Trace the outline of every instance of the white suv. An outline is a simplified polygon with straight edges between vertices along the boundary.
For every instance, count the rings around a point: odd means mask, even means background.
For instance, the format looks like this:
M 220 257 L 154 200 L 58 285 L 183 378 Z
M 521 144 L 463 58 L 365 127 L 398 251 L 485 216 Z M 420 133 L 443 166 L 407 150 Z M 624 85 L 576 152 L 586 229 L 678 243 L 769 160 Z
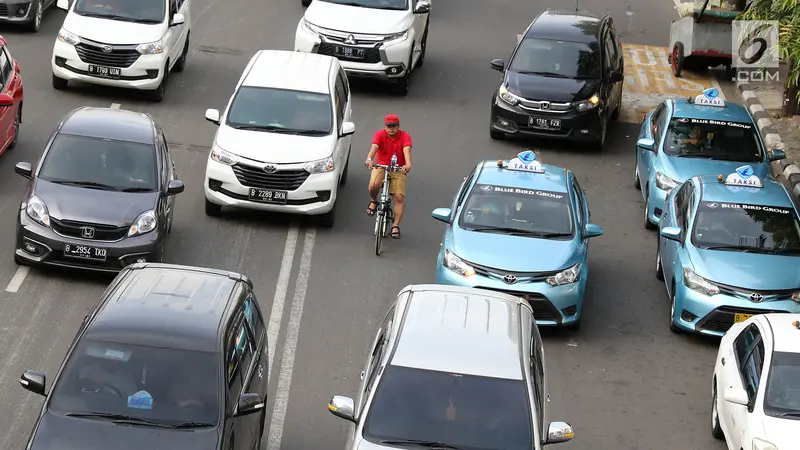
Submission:
M 426 51 L 431 0 L 316 0 L 311 3 L 297 27 L 294 47 L 296 51 L 316 53 L 337 57 L 349 75 L 394 82 L 398 93 L 403 96 L 408 92 L 411 73 L 423 65 Z
M 153 100 L 159 102 L 163 100 L 170 70 L 179 72 L 184 70 L 189 46 L 190 24 L 190 0 L 115 0 L 111 6 L 92 0 L 75 0 L 70 8 L 69 0 L 57 0 L 57 7 L 68 12 L 54 45 L 52 60 L 52 84 L 55 89 L 66 89 L 70 80 L 117 87 L 151 91 Z
M 219 125 L 208 159 L 204 186 L 206 215 L 218 216 L 223 206 L 228 206 L 267 211 L 319 216 L 323 226 L 332 226 L 339 186 L 346 181 L 351 142 L 355 127 L 351 120 L 352 111 L 350 90 L 347 76 L 336 59 L 328 56 L 277 50 L 260 50 L 248 63 L 223 114 L 215 109 L 206 110 L 206 120 Z

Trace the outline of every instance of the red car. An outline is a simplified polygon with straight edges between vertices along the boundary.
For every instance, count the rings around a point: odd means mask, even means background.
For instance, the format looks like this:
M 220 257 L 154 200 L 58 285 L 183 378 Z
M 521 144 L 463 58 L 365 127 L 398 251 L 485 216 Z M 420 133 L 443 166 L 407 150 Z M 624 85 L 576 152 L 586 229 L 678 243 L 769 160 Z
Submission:
M 18 63 L 11 55 L 7 47 L 7 41 L 0 35 L 0 85 L 3 89 L 0 89 L 0 155 L 4 153 L 7 149 L 12 148 L 16 145 L 19 133 L 22 114 L 23 94 L 22 78 L 20 74 L 20 67 Z

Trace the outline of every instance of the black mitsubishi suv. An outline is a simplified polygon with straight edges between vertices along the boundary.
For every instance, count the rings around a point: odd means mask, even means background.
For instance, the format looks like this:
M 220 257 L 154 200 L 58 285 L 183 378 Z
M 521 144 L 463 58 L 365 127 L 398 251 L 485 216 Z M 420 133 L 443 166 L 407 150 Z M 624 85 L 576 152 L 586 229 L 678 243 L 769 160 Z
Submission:
M 517 43 L 508 62 L 498 59 L 491 61 L 491 68 L 504 73 L 502 81 L 492 100 L 490 134 L 492 139 L 501 139 L 507 135 L 523 135 L 537 137 L 570 139 L 589 142 L 601 148 L 605 145 L 606 131 L 609 123 L 618 117 L 622 100 L 622 88 L 624 77 L 624 65 L 621 45 L 617 38 L 611 18 L 607 16 L 600 17 L 589 13 L 543 10 L 532 22 Z

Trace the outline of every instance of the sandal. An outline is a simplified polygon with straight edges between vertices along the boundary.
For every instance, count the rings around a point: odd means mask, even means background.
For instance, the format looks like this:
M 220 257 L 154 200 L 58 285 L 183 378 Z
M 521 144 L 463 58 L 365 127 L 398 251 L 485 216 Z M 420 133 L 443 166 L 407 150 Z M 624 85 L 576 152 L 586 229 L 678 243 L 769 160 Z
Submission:
M 374 201 L 370 201 L 370 202 L 367 207 L 367 215 L 372 218 L 375 214 L 377 210 L 378 202 Z M 373 208 L 372 205 L 376 205 Z
M 390 235 L 392 239 L 399 239 L 401 236 L 400 230 L 399 226 L 392 226 L 391 231 L 391 235 Z

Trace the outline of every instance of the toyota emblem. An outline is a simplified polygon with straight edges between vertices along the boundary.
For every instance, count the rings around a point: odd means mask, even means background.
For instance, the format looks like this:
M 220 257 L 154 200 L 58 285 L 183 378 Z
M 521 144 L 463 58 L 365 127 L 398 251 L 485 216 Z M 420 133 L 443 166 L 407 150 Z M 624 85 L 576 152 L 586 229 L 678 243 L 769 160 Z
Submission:
M 755 303 L 759 303 L 763 301 L 763 295 L 762 295 L 758 293 L 751 293 L 749 297 L 750 301 Z
M 277 167 L 273 165 L 268 165 L 264 167 L 264 171 L 267 173 L 274 173 L 277 171 Z
M 503 277 L 503 281 L 507 284 L 513 284 L 517 282 L 517 277 L 514 275 L 508 274 Z
M 547 101 L 543 101 L 541 102 L 540 103 L 540 108 L 543 110 L 550 110 L 551 103 Z
M 103 45 L 102 47 L 101 45 L 101 50 L 105 53 L 111 53 L 113 49 L 113 47 L 109 45 Z
M 83 238 L 90 239 L 94 238 L 95 234 L 95 229 L 91 227 L 81 227 L 80 229 L 81 235 Z
M 356 41 L 353 35 L 351 33 L 350 36 L 349 34 L 345 40 L 346 45 L 347 44 L 352 44 L 352 45 L 356 44 Z

